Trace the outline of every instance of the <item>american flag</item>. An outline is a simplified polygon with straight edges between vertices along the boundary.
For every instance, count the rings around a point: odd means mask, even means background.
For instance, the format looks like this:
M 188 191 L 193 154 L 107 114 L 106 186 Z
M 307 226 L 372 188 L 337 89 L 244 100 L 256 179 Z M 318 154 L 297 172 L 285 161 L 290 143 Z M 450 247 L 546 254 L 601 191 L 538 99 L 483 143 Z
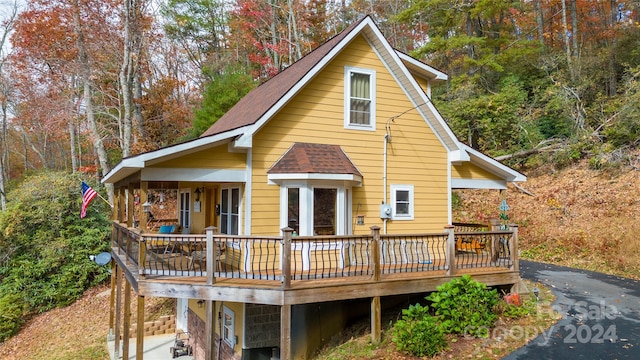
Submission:
M 91 202 L 98 194 L 98 193 L 83 181 L 82 184 L 82 201 L 81 212 L 80 217 L 83 218 L 86 216 L 86 212 L 87 208 Z

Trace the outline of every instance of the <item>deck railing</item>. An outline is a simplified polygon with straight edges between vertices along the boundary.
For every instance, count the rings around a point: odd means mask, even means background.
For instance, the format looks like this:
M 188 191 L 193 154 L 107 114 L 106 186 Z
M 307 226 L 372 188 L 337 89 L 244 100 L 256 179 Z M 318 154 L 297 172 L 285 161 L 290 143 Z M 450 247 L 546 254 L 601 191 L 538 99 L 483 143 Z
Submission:
M 277 237 L 251 236 L 239 236 L 214 234 L 216 228 L 208 228 L 206 234 L 170 234 L 142 233 L 114 221 L 112 236 L 113 245 L 120 255 L 126 254 L 125 261 L 138 267 L 139 274 L 145 276 L 179 277 L 194 276 L 207 278 L 207 283 L 213 284 L 218 279 L 230 278 L 280 281 L 286 288 L 292 281 L 362 277 L 375 279 L 388 275 L 404 273 L 437 272 L 449 274 L 461 273 L 470 268 L 499 268 L 517 270 L 517 226 L 513 226 L 507 231 L 472 231 L 456 232 L 456 227 L 448 226 L 446 232 L 429 234 L 381 235 L 378 227 L 373 227 L 370 235 L 334 236 L 292 236 L 292 229 L 283 229 L 283 236 Z

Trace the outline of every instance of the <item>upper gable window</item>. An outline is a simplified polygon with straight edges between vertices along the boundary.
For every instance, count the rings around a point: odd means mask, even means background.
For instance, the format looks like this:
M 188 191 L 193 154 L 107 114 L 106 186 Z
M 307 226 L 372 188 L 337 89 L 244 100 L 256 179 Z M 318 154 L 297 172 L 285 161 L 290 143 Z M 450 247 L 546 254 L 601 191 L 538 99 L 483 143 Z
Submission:
M 345 128 L 364 130 L 375 130 L 375 71 L 371 70 L 351 67 L 345 67 Z

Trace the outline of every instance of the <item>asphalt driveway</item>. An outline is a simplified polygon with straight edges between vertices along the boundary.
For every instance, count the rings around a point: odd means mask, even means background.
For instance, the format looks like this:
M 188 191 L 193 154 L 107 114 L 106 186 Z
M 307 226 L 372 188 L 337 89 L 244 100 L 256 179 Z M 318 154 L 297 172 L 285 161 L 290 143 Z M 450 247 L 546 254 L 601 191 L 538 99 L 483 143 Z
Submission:
M 520 273 L 523 278 L 538 282 L 550 288 L 557 298 L 552 307 L 562 315 L 562 319 L 551 328 L 540 331 L 538 337 L 525 346 L 503 358 L 508 360 L 519 359 L 640 359 L 640 281 L 594 272 L 547 264 L 520 260 Z

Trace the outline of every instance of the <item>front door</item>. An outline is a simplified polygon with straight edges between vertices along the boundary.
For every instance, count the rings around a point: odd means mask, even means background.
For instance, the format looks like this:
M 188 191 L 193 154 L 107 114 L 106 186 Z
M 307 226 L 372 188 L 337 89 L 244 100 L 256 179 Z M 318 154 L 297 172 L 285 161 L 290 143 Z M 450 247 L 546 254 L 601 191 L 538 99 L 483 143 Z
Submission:
M 240 217 L 240 187 L 233 187 L 231 188 L 221 188 L 220 225 L 220 234 L 239 235 Z

